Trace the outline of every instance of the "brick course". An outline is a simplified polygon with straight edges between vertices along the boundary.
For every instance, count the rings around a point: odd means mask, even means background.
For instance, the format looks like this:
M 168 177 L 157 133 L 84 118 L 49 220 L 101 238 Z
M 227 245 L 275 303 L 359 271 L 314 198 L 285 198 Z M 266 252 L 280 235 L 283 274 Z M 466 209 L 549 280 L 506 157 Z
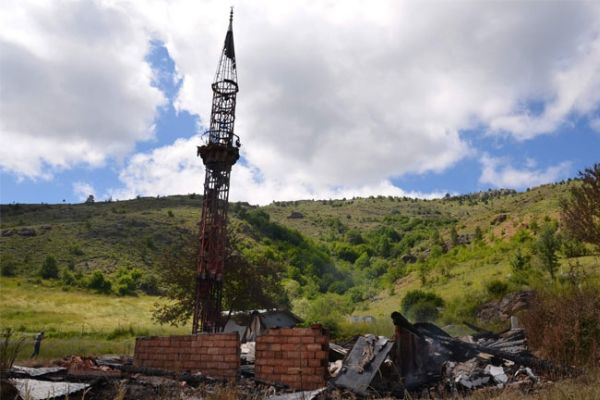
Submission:
M 166 370 L 200 372 L 206 375 L 219 378 L 233 379 L 237 378 L 240 365 L 240 338 L 237 332 L 231 333 L 221 333 L 211 334 L 205 333 L 197 335 L 160 337 L 136 337 L 134 356 L 134 365 L 137 367 L 162 369 Z
M 327 368 L 328 362 L 329 338 L 327 332 L 319 325 L 315 325 L 309 328 L 280 328 L 270 329 L 256 340 L 255 375 L 257 379 L 268 382 L 282 383 L 299 390 L 311 390 L 326 386 L 328 372 Z

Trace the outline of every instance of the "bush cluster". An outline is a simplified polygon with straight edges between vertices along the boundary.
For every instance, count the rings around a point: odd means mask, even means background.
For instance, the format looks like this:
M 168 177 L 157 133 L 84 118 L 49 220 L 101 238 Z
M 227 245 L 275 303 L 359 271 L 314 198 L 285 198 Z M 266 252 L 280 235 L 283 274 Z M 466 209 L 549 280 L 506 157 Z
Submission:
M 409 291 L 402 300 L 401 307 L 402 312 L 409 318 L 417 322 L 435 321 L 439 315 L 439 309 L 444 306 L 444 302 L 442 298 L 434 293 L 417 289 Z
M 600 366 L 600 290 L 596 287 L 581 288 L 571 286 L 553 292 L 549 291 L 537 293 L 529 309 L 521 319 L 527 332 L 530 346 L 541 354 L 545 358 L 551 359 L 566 365 L 589 366 Z

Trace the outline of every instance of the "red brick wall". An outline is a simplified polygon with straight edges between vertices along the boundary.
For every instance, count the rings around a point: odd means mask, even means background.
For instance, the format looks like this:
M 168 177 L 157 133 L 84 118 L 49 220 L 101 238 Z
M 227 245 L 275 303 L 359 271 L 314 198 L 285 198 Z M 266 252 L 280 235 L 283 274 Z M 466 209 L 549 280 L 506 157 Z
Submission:
M 205 334 L 184 336 L 150 337 L 137 337 L 134 354 L 134 365 L 138 367 L 162 369 L 176 371 L 198 371 L 208 376 L 231 379 L 237 378 L 240 362 L 240 340 L 237 332 L 228 333 Z
M 319 324 L 310 328 L 282 328 L 270 329 L 263 335 L 257 338 L 256 345 L 255 374 L 256 378 L 263 381 L 287 384 L 293 389 L 310 390 L 326 386 L 327 376 L 329 338 L 327 333 Z

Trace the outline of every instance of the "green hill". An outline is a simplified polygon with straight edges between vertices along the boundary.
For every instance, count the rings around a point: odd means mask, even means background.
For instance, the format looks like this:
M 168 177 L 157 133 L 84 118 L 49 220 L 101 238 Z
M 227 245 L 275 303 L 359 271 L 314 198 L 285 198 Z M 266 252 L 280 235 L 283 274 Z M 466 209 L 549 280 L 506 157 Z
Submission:
M 558 223 L 559 199 L 567 195 L 571 182 L 541 186 L 521 193 L 507 190 L 498 190 L 433 200 L 389 197 L 384 196 L 336 200 L 277 202 L 262 208 L 242 203 L 230 204 L 230 224 L 246 257 L 274 260 L 281 264 L 281 281 L 295 311 L 310 321 L 320 321 L 348 332 L 356 328 L 346 322 L 345 315 L 372 315 L 382 322 L 369 328 L 389 335 L 389 313 L 400 308 L 401 301 L 409 290 L 421 289 L 441 297 L 445 305 L 438 320 L 449 323 L 462 319 L 472 319 L 476 306 L 505 293 L 551 282 L 537 259 L 535 243 L 543 224 Z M 95 322 L 89 326 L 105 335 L 122 326 L 136 326 L 151 330 L 159 328 L 150 321 L 150 311 L 161 289 L 156 277 L 162 255 L 169 246 L 195 234 L 201 210 L 201 196 L 190 195 L 85 204 L 32 205 L 14 204 L 1 206 L 2 302 L 0 317 L 3 325 L 30 332 L 51 325 L 64 336 L 80 330 L 81 318 Z M 560 255 L 560 276 L 597 273 L 600 263 L 588 247 L 565 240 Z M 46 299 L 60 298 L 71 306 L 64 324 L 37 316 L 35 308 L 51 311 L 28 297 L 43 290 Z M 110 325 L 101 307 L 82 307 L 79 316 L 75 302 L 95 302 L 102 301 L 120 308 L 125 298 L 132 308 Z M 42 266 L 51 262 L 55 259 L 57 279 L 45 279 L 40 276 Z M 518 255 L 524 261 L 515 268 L 515 259 Z M 56 306 L 58 314 L 65 307 Z

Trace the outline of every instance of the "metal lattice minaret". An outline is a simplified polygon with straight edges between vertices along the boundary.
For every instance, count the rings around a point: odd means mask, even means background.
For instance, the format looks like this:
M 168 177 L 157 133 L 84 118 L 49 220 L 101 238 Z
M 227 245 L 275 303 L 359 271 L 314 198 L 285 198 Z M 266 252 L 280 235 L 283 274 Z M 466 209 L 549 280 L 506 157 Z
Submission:
M 199 249 L 197 257 L 197 272 L 193 320 L 193 333 L 204 332 L 216 332 L 221 330 L 221 307 L 227 237 L 226 232 L 228 201 L 231 168 L 239 158 L 240 139 L 234 134 L 236 99 L 238 88 L 232 25 L 233 9 L 230 14 L 229 26 L 216 75 L 212 87 L 213 95 L 210 127 L 203 137 L 204 144 L 198 147 L 198 155 L 201 156 L 206 170 L 202 213 L 199 232 Z

